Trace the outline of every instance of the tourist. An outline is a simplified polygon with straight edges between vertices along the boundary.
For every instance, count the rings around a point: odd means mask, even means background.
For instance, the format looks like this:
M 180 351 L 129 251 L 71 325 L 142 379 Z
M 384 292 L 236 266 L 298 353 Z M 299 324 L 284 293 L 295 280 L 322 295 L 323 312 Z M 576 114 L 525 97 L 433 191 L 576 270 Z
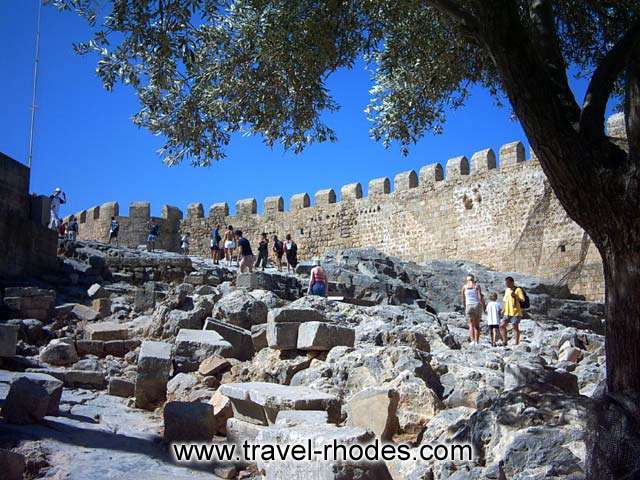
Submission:
M 284 247 L 283 242 L 278 239 L 277 235 L 273 235 L 273 250 L 275 254 L 276 258 L 278 272 L 282 272 L 282 260 L 284 253 Z
M 58 238 L 61 242 L 65 240 L 66 236 L 66 232 L 67 224 L 63 222 L 59 222 L 59 224 L 57 227 Z
M 486 306 L 487 319 L 487 323 L 490 331 L 490 335 L 491 345 L 495 348 L 498 335 L 500 324 L 500 319 L 501 315 L 502 305 L 497 301 L 498 297 L 497 293 L 494 292 L 489 295 L 490 302 Z
M 228 225 L 228 229 L 226 231 L 224 235 L 224 243 L 225 257 L 227 261 L 227 265 L 231 267 L 232 261 L 232 256 L 235 249 L 236 248 L 235 237 L 232 225 Z
M 465 282 L 461 290 L 461 294 L 462 302 L 467 320 L 468 321 L 470 341 L 477 345 L 480 337 L 480 321 L 482 316 L 484 300 L 483 299 L 480 286 L 476 281 L 474 276 L 470 274 L 466 278 Z
M 260 265 L 262 265 L 262 271 L 264 271 L 267 265 L 268 257 L 268 238 L 266 233 L 262 233 L 260 241 L 258 247 L 258 257 L 256 263 L 256 268 L 260 268 Z
M 190 233 L 186 233 L 181 236 L 181 248 L 183 255 L 189 255 L 189 239 Z
M 253 270 L 254 260 L 254 256 L 251 248 L 250 243 L 247 239 L 243 237 L 243 234 L 241 230 L 236 230 L 235 234 L 237 239 L 237 243 L 239 252 L 238 253 L 240 258 L 238 264 L 240 273 L 244 272 L 247 268 L 251 273 Z
M 510 322 L 514 332 L 515 345 L 519 345 L 520 341 L 520 331 L 519 326 L 523 313 L 522 305 L 525 301 L 525 294 L 523 290 L 515 284 L 513 277 L 509 276 L 505 278 L 505 284 L 506 288 L 504 293 L 502 313 L 503 314 L 500 329 L 503 345 L 506 346 L 508 341 L 507 334 L 507 327 Z
M 286 238 L 284 244 L 284 248 L 286 256 L 287 262 L 287 272 L 294 271 L 298 263 L 297 256 L 297 245 L 292 239 L 291 235 L 287 233 Z
M 111 239 L 115 239 L 116 246 L 118 246 L 119 223 L 116 219 L 116 217 L 112 215 L 111 220 L 108 244 L 111 244 Z
M 150 219 L 148 223 L 147 250 L 151 252 L 155 251 L 155 244 L 158 238 L 159 232 L 159 225 L 154 219 Z
M 61 220 L 59 216 L 60 208 L 62 204 L 66 203 L 66 195 L 59 187 L 54 190 L 54 193 L 50 197 L 50 219 L 49 228 L 53 230 L 57 230 L 60 226 Z
M 76 217 L 73 215 L 71 215 L 70 218 L 67 228 L 67 237 L 70 242 L 76 242 L 78 233 L 79 227 Z
M 220 259 L 220 242 L 222 238 L 219 231 L 220 229 L 220 225 L 216 224 L 214 230 L 213 228 L 210 234 L 210 243 L 211 257 L 215 264 L 218 264 Z
M 320 259 L 316 258 L 314 260 L 314 266 L 311 271 L 309 281 L 307 295 L 315 295 L 325 297 L 327 296 L 328 286 L 326 274 L 320 263 Z

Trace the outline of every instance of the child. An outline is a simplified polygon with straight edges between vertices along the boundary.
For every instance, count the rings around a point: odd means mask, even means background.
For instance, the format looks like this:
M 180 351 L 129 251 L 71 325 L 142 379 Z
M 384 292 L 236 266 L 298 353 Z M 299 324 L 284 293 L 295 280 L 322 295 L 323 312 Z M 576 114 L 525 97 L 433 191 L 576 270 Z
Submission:
M 486 307 L 486 312 L 488 316 L 488 324 L 490 331 L 491 345 L 495 347 L 498 333 L 500 325 L 500 317 L 502 308 L 501 304 L 497 302 L 498 297 L 496 292 L 492 292 L 489 298 L 490 300 Z

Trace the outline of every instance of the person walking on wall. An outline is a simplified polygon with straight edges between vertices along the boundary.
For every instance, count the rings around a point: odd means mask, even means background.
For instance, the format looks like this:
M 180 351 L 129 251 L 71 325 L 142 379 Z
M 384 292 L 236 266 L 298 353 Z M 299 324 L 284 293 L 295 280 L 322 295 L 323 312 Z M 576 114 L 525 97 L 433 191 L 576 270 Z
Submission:
M 78 233 L 79 227 L 76 217 L 74 215 L 70 215 L 69 223 L 67 227 L 67 237 L 70 242 L 76 242 Z
M 277 268 L 280 273 L 282 270 L 282 259 L 284 255 L 284 246 L 283 242 L 278 239 L 277 235 L 273 235 L 273 250 L 276 257 Z
M 115 239 L 116 246 L 118 246 L 118 240 L 119 228 L 120 226 L 118 221 L 117 221 L 115 216 L 111 216 L 111 221 L 109 235 L 108 244 L 111 244 L 112 239 Z
M 148 223 L 147 251 L 152 252 L 155 250 L 155 244 L 158 238 L 159 234 L 159 225 L 154 219 L 150 219 Z
M 50 217 L 49 228 L 53 230 L 57 230 L 60 225 L 61 221 L 59 214 L 61 205 L 67 202 L 65 193 L 58 187 L 54 191 L 52 195 L 50 195 Z
M 224 244 L 225 256 L 228 266 L 231 266 L 232 260 L 232 256 L 235 249 L 236 248 L 235 237 L 232 225 L 228 225 L 228 229 L 225 231 L 224 238 Z
M 186 233 L 181 236 L 181 248 L 183 255 L 189 256 L 189 240 L 190 234 Z
M 268 238 L 266 233 L 262 233 L 260 241 L 258 247 L 258 255 L 255 267 L 256 269 L 261 267 L 263 272 L 267 266 L 268 256 Z
M 210 244 L 211 256 L 214 264 L 218 264 L 220 259 L 220 243 L 222 239 L 220 232 L 220 225 L 216 224 L 214 230 L 213 228 L 210 234 Z
M 294 271 L 298 263 L 297 256 L 297 245 L 292 239 L 291 235 L 287 233 L 286 238 L 284 243 L 284 247 L 287 261 L 287 272 Z
M 236 234 L 238 248 L 239 252 L 238 252 L 240 260 L 239 261 L 239 272 L 242 273 L 246 270 L 252 273 L 255 259 L 250 244 L 249 240 L 243 237 L 243 232 L 240 230 L 236 230 L 235 234 Z
M 465 282 L 461 290 L 461 298 L 468 324 L 470 341 L 477 345 L 480 337 L 480 322 L 484 308 L 484 302 L 480 286 L 476 281 L 475 277 L 471 274 L 466 277 Z
M 523 306 L 527 303 L 527 298 L 524 290 L 516 285 L 513 277 L 509 276 L 505 278 L 505 284 L 506 288 L 504 294 L 502 311 L 503 315 L 500 329 L 503 345 L 506 346 L 508 341 L 507 334 L 507 327 L 509 323 L 513 326 L 514 338 L 516 346 L 520 343 L 520 331 L 519 327 L 520 321 L 523 315 Z
M 326 273 L 322 267 L 321 263 L 319 258 L 314 258 L 314 266 L 311 271 L 309 281 L 307 295 L 315 295 L 325 297 L 327 296 L 328 286 L 327 278 Z
M 494 348 L 497 342 L 500 324 L 502 305 L 497 301 L 498 297 L 497 293 L 493 292 L 489 297 L 490 300 L 486 307 L 487 318 L 487 322 L 490 332 L 490 336 L 491 344 Z

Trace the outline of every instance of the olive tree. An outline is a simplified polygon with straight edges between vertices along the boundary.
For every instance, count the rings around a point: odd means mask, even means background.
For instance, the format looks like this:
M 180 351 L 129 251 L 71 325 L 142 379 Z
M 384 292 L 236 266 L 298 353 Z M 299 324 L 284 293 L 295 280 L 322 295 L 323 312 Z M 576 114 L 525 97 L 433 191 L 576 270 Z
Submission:
M 485 86 L 498 100 L 507 100 L 521 124 L 557 197 L 568 213 L 590 236 L 603 258 L 607 308 L 606 347 L 608 399 L 627 413 L 640 394 L 640 3 L 635 0 L 234 0 L 50 0 L 62 9 L 75 9 L 95 27 L 92 40 L 76 45 L 78 52 L 98 52 L 97 73 L 108 90 L 118 82 L 133 86 L 142 106 L 134 121 L 167 139 L 161 153 L 169 165 L 188 159 L 195 165 L 205 165 L 224 156 L 225 147 L 236 132 L 261 136 L 268 146 L 277 142 L 298 153 L 311 143 L 336 140 L 334 131 L 322 121 L 321 114 L 338 108 L 326 86 L 327 77 L 339 68 L 351 68 L 360 58 L 372 66 L 374 84 L 367 113 L 372 123 L 371 136 L 387 145 L 398 143 L 403 151 L 425 134 L 442 130 L 446 111 L 463 105 L 472 84 Z M 611 451 L 603 452 L 594 447 L 590 454 L 594 478 L 621 478 L 638 466 L 628 442 L 612 442 Z M 626 144 L 614 141 L 605 134 L 605 110 L 610 99 L 618 102 L 625 115 Z M 568 66 L 574 66 L 589 80 L 585 97 L 577 100 L 568 83 Z

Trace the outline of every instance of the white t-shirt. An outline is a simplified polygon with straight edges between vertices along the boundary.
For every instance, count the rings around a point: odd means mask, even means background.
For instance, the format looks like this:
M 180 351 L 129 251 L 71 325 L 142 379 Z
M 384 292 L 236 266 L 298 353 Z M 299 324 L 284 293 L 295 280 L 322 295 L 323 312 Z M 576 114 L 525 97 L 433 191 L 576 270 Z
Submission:
M 500 317 L 502 308 L 501 304 L 496 301 L 490 301 L 486 307 L 487 317 L 487 321 L 488 325 L 500 325 Z

